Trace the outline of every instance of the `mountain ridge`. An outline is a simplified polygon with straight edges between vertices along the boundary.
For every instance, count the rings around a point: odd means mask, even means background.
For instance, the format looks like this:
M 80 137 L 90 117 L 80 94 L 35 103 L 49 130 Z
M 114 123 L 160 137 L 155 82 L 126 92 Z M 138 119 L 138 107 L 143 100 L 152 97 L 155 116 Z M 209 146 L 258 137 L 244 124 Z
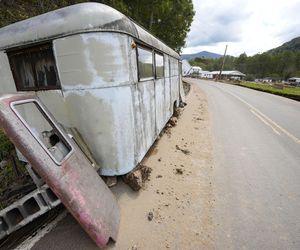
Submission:
M 273 54 L 277 54 L 286 51 L 291 51 L 293 52 L 300 51 L 300 36 L 295 38 L 294 38 L 291 40 L 282 44 L 281 46 L 268 50 L 267 53 Z
M 217 59 L 223 56 L 219 54 L 206 51 L 202 51 L 197 53 L 191 54 L 182 54 L 181 57 L 182 60 L 190 60 L 194 59 L 198 57 L 198 58 L 215 59 Z

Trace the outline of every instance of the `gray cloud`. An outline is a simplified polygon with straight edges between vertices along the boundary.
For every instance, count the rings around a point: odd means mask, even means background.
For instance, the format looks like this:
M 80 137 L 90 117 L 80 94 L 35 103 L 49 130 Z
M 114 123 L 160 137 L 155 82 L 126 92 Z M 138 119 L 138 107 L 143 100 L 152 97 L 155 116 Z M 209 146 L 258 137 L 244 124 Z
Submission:
M 236 42 L 241 40 L 242 21 L 251 14 L 244 10 L 246 9 L 241 7 L 241 4 L 221 4 L 220 6 L 212 4 L 205 5 L 204 2 L 199 2 L 198 6 L 198 1 L 194 1 L 194 5 L 196 10 L 196 14 L 192 26 L 191 31 L 189 34 L 187 44 L 188 47 L 193 47 L 201 45 L 210 45 L 215 44 L 221 42 Z
M 285 42 L 294 38 L 298 36 L 300 36 L 300 26 L 299 9 L 300 3 L 296 3 L 294 4 L 289 6 L 283 9 L 281 13 L 280 20 L 282 20 L 281 23 L 283 27 L 278 29 L 278 31 L 274 35 L 282 41 Z
M 186 53 L 192 53 L 203 50 L 220 53 L 224 48 L 225 43 L 230 46 L 230 52 L 234 55 L 238 55 L 244 52 L 250 55 L 268 50 L 276 47 L 300 35 L 300 21 L 299 14 L 300 0 L 253 0 L 249 1 L 241 0 L 193 0 L 196 13 L 191 29 L 187 39 L 187 45 L 185 49 Z

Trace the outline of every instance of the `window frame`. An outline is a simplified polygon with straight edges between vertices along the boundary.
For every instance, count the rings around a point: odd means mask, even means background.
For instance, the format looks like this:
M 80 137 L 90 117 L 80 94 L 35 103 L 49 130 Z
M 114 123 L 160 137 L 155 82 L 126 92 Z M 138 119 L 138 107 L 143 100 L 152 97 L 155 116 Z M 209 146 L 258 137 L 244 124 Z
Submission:
M 51 90 L 57 90 L 61 89 L 61 83 L 55 57 L 52 43 L 44 43 L 42 44 L 41 44 L 30 47 L 15 49 L 10 50 L 6 51 L 10 66 L 10 67 L 14 80 L 17 91 L 30 91 Z M 37 74 L 33 74 L 34 80 L 34 87 L 25 87 L 22 80 L 19 78 L 14 65 L 13 61 L 13 57 L 20 54 L 25 55 L 29 55 L 34 52 L 42 51 L 45 50 L 51 50 L 55 67 L 57 77 L 58 85 L 54 86 L 38 86 L 36 75 Z M 33 63 L 34 62 L 30 62 L 32 69 L 34 68 Z
M 154 62 L 155 74 L 155 79 L 160 79 L 165 78 L 165 62 L 164 53 L 162 53 L 156 50 L 154 50 L 154 56 L 155 64 Z M 162 65 L 163 69 L 163 76 L 158 77 L 157 74 L 156 59 L 156 55 L 162 56 L 163 62 L 163 67 Z
M 148 81 L 150 80 L 154 80 L 155 78 L 154 66 L 154 62 L 153 49 L 150 47 L 143 45 L 139 43 L 137 43 L 136 50 L 137 69 L 138 77 L 138 82 Z M 139 61 L 139 55 L 138 50 L 141 49 L 148 51 L 152 53 L 152 77 L 145 78 L 141 78 L 140 72 Z

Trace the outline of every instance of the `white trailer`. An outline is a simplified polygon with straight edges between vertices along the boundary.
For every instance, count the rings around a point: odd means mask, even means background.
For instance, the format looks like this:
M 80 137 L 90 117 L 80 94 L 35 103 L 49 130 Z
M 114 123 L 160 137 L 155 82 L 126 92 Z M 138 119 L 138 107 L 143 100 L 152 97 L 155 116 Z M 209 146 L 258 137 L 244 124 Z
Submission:
M 0 93 L 14 93 L 28 91 L 35 94 L 54 116 L 64 128 L 74 128 L 78 131 L 89 148 L 100 169 L 102 175 L 112 176 L 125 174 L 132 170 L 143 158 L 173 113 L 174 106 L 179 104 L 181 84 L 179 66 L 179 55 L 166 45 L 130 19 L 114 9 L 105 5 L 96 3 L 83 3 L 60 9 L 10 25 L 0 29 Z

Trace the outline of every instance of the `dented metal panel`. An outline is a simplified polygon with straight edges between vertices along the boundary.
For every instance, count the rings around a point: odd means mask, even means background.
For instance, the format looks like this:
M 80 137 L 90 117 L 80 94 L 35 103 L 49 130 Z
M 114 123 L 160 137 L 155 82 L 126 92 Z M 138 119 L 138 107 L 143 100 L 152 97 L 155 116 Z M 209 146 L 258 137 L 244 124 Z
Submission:
M 161 129 L 162 130 L 166 123 L 166 118 L 168 118 L 166 115 L 166 109 L 167 109 L 165 101 L 165 94 L 166 96 L 165 89 L 165 79 L 157 79 L 155 82 L 155 101 L 156 121 L 156 125 L 157 133 L 160 133 Z
M 88 89 L 93 89 L 103 87 L 110 87 L 126 85 L 130 84 L 129 74 L 130 70 L 129 65 L 129 50 L 131 50 L 130 44 L 128 44 L 128 36 L 123 34 L 111 33 L 85 33 L 87 34 L 76 35 L 65 38 L 58 39 L 53 42 L 53 47 L 55 52 L 56 60 L 62 86 L 63 90 Z
M 155 100 L 155 91 L 154 80 L 149 80 L 151 81 L 138 82 L 136 87 L 132 89 L 134 89 L 134 99 L 133 104 L 134 102 L 135 118 L 135 147 L 136 163 L 140 162 L 153 143 L 157 136 L 156 125 Z
M 89 90 L 79 90 L 69 91 L 65 93 L 65 101 L 67 106 L 70 123 L 79 130 L 87 144 L 89 145 L 94 156 L 101 168 L 101 174 L 106 175 L 119 175 L 127 173 L 133 169 L 135 165 L 134 160 L 134 139 L 135 137 L 133 111 L 131 92 L 131 88 L 128 86 L 117 88 L 108 88 Z
M 102 247 L 106 245 L 110 238 L 116 240 L 118 232 L 119 222 L 120 218 L 118 205 L 112 193 L 98 175 L 97 173 L 83 153 L 71 139 L 67 137 L 63 130 L 42 104 L 33 96 L 15 95 L 7 95 L 5 96 L 0 96 L 0 123 L 2 127 L 11 140 L 30 163 L 37 173 L 42 177 L 71 213 L 96 243 L 97 245 Z M 34 117 L 40 116 L 40 123 L 31 120 L 34 114 Z M 51 137 L 46 137 L 51 132 Z

